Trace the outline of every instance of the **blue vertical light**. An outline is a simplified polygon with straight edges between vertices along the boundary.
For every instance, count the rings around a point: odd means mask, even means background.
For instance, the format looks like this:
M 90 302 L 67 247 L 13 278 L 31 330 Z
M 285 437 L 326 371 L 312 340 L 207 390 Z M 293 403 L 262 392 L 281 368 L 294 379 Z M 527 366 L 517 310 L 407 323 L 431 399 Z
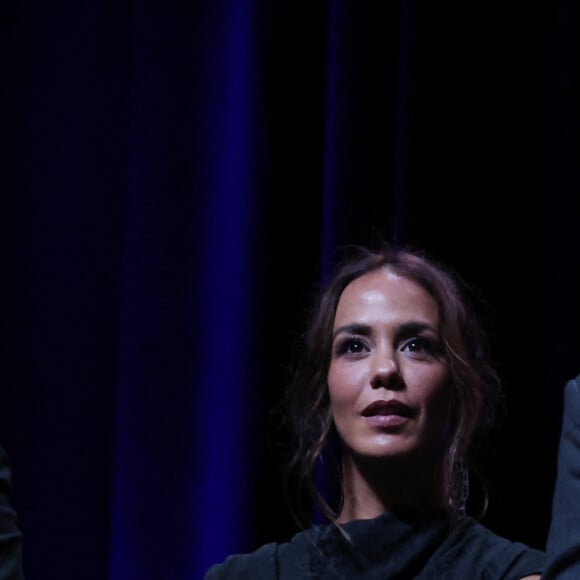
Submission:
M 251 357 L 254 265 L 252 251 L 256 210 L 253 194 L 253 131 L 255 120 L 252 111 L 253 76 L 252 45 L 252 7 L 249 2 L 232 1 L 227 4 L 225 30 L 220 53 L 216 52 L 215 67 L 208 72 L 207 85 L 213 91 L 208 97 L 205 131 L 209 153 L 207 161 L 205 223 L 202 254 L 204 266 L 199 279 L 203 303 L 199 326 L 203 337 L 202 374 L 199 379 L 194 416 L 200 459 L 197 466 L 199 486 L 192 490 L 192 523 L 196 528 L 192 569 L 195 580 L 210 564 L 223 560 L 226 555 L 248 548 L 249 489 L 253 470 L 250 449 L 254 364 Z
M 134 15 L 140 57 L 133 67 L 134 98 L 129 166 L 127 244 L 123 268 L 120 346 L 115 428 L 110 577 L 114 580 L 181 578 L 199 580 L 210 565 L 248 546 L 248 508 L 253 468 L 250 441 L 254 413 L 252 405 L 256 362 L 252 359 L 256 221 L 255 180 L 254 50 L 252 1 L 216 0 L 197 5 L 192 17 L 192 54 L 180 56 L 192 67 L 171 67 L 172 50 L 184 50 L 190 44 L 166 42 L 175 16 L 169 9 L 153 27 L 147 5 Z M 191 100 L 173 98 L 172 90 L 191 90 Z M 189 114 L 196 118 L 191 135 L 175 124 L 182 118 L 186 127 L 192 120 Z M 181 109 L 169 110 L 174 101 Z

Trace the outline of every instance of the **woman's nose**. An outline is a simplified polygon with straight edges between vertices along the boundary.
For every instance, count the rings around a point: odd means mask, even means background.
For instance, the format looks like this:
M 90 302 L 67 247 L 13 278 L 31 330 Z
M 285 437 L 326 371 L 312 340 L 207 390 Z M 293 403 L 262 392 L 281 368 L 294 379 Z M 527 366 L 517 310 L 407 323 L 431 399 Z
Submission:
M 376 357 L 372 368 L 371 385 L 374 388 L 399 389 L 403 388 L 404 384 L 402 379 L 397 360 L 392 352 L 380 354 L 375 352 Z

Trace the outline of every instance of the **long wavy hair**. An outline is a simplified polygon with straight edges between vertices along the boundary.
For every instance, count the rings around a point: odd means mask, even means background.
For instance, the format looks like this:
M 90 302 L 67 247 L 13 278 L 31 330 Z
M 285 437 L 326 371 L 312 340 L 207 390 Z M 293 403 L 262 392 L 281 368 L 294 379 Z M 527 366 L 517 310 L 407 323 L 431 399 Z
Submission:
M 472 452 L 492 424 L 500 395 L 499 378 L 490 361 L 486 335 L 477 319 L 472 302 L 467 299 L 467 286 L 456 274 L 419 250 L 383 243 L 379 247 L 349 246 L 328 283 L 320 291 L 311 314 L 309 326 L 303 336 L 303 348 L 283 402 L 284 414 L 293 436 L 294 449 L 289 468 L 295 479 L 296 504 L 294 512 L 302 526 L 311 524 L 311 516 L 298 498 L 306 497 L 317 505 L 330 522 L 336 522 L 336 512 L 317 488 L 315 481 L 315 469 L 322 459 L 323 453 L 337 435 L 333 426 L 327 378 L 331 358 L 332 334 L 336 309 L 342 292 L 349 283 L 367 273 L 384 268 L 417 284 L 432 296 L 438 307 L 443 354 L 448 365 L 451 389 L 452 429 L 448 452 L 449 512 L 453 516 L 463 515 L 466 499 L 466 475 Z

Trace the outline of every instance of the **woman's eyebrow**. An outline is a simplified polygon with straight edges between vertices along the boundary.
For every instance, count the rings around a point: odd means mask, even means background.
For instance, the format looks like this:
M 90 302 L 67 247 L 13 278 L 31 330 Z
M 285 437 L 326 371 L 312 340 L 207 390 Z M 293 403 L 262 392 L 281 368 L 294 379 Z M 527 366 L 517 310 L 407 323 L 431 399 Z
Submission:
M 422 331 L 427 330 L 432 332 L 438 336 L 438 329 L 429 324 L 425 322 L 417 321 L 409 321 L 404 323 L 399 326 L 398 333 L 403 335 L 419 333 Z
M 416 334 L 426 330 L 438 335 L 438 330 L 428 323 L 420 321 L 408 321 L 403 323 L 397 328 L 397 336 L 406 336 L 412 334 Z M 342 333 L 363 336 L 370 336 L 372 333 L 372 329 L 370 325 L 359 323 L 346 324 L 335 329 L 332 336 L 333 340 L 338 335 Z
M 332 337 L 333 339 L 339 334 L 344 333 L 357 335 L 368 336 L 372 333 L 372 329 L 369 325 L 358 323 L 353 323 L 347 325 L 341 326 L 334 330 Z

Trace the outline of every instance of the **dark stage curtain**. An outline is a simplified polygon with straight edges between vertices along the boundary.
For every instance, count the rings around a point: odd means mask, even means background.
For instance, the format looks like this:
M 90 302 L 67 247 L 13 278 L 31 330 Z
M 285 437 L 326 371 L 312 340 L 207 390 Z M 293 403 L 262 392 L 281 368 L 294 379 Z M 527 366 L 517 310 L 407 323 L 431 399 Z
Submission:
M 484 522 L 503 535 L 543 548 L 549 524 L 563 384 L 579 372 L 579 241 L 578 6 L 572 0 L 526 5 L 499 3 L 449 5 L 409 2 L 253 2 L 249 0 L 50 2 L 30 0 L 4 6 L 2 42 L 2 356 L 0 394 L 0 442 L 10 458 L 27 577 L 42 580 L 200 579 L 207 567 L 232 552 L 248 551 L 267 541 L 283 541 L 297 530 L 280 486 L 288 443 L 270 412 L 286 383 L 294 349 L 313 296 L 343 244 L 389 239 L 420 246 L 459 272 L 480 294 L 505 387 L 508 412 L 498 431 L 487 471 L 492 503 Z

